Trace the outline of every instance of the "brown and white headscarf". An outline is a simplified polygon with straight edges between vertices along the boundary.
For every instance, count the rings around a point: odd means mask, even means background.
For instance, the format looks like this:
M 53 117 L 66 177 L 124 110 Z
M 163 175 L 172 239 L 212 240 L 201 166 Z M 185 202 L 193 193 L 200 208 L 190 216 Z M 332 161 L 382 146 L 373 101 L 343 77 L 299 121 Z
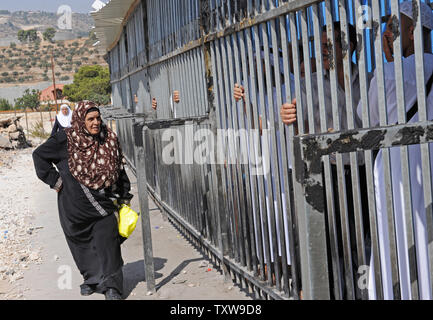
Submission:
M 68 163 L 71 174 L 81 184 L 91 189 L 96 190 L 109 187 L 116 182 L 123 167 L 124 162 L 122 154 L 116 134 L 109 128 L 101 123 L 101 133 L 97 136 L 93 136 L 86 130 L 85 123 L 85 118 L 89 110 L 93 108 L 98 109 L 95 103 L 85 101 L 79 103 L 73 113 L 71 125 L 71 128 L 65 129 L 68 143 Z

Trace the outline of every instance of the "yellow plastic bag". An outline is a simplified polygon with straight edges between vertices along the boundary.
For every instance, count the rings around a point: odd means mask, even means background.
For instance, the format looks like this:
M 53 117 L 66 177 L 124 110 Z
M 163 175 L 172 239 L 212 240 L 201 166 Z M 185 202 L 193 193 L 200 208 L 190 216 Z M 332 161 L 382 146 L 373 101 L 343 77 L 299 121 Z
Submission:
M 138 220 L 138 213 L 133 210 L 128 206 L 124 204 L 122 204 L 120 209 L 119 212 L 119 233 L 122 237 L 127 238 L 130 236 L 135 229 L 136 228 L 136 224 Z

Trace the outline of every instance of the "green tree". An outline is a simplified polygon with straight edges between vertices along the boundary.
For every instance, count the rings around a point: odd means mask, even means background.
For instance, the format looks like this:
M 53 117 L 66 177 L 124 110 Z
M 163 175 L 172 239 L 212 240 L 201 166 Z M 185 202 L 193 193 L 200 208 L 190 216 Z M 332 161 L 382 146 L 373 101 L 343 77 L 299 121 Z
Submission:
M 31 42 L 38 42 L 38 39 L 40 42 L 39 36 L 38 38 L 37 30 L 33 29 L 27 31 L 28 35 L 28 41 Z
M 97 39 L 96 33 L 92 30 L 89 32 L 89 40 L 94 41 L 98 40 Z
M 12 110 L 13 108 L 12 104 L 7 100 L 3 98 L 0 98 L 0 111 L 3 111 Z
M 70 85 L 65 85 L 63 93 L 70 101 L 77 102 L 83 100 L 91 100 L 97 103 L 107 104 L 110 100 L 111 88 L 109 71 L 108 69 L 98 65 L 92 66 L 82 66 L 74 76 L 74 82 Z
M 47 28 L 43 34 L 44 41 L 45 40 L 51 42 L 53 42 L 53 39 L 56 33 L 56 30 L 54 28 L 50 27 L 51 28 Z
M 32 110 L 36 110 L 38 109 L 40 105 L 40 101 L 39 99 L 40 95 L 40 91 L 34 89 L 30 91 L 30 89 L 26 89 L 22 97 L 15 99 L 15 106 L 18 108 L 23 108 L 28 107 L 32 109 Z
M 17 36 L 18 36 L 18 40 L 22 43 L 23 43 L 27 42 L 28 36 L 28 35 L 27 31 L 23 30 L 19 30 Z

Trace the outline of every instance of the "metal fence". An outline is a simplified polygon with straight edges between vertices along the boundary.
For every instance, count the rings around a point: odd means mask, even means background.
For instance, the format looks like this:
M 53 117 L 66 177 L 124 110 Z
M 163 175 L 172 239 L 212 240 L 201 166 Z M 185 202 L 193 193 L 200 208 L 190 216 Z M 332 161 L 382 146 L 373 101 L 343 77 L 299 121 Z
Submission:
M 135 171 L 145 170 L 149 193 L 174 223 L 219 264 L 225 275 L 263 299 L 432 299 L 433 231 L 430 144 L 432 137 L 431 109 L 433 100 L 425 85 L 431 74 L 430 56 L 422 53 L 432 47 L 421 27 L 422 1 L 414 0 L 413 55 L 407 54 L 407 30 L 402 28 L 399 1 L 327 0 L 262 1 L 258 0 L 146 0 L 136 1 L 133 13 L 127 19 L 120 40 L 108 53 L 112 80 L 114 109 L 105 110 L 105 119 L 114 119 L 123 150 Z M 297 125 L 285 126 L 280 117 L 280 106 L 296 98 Z M 390 63 L 384 58 L 382 37 L 388 20 L 392 29 L 394 62 Z M 137 165 L 137 140 L 142 133 L 146 168 Z M 233 96 L 235 83 L 245 89 L 244 101 L 236 101 Z M 406 113 L 416 101 L 419 109 L 411 119 Z M 217 149 L 219 141 L 223 158 L 209 151 Z M 173 100 L 173 91 L 180 93 L 180 103 Z M 157 109 L 152 109 L 152 99 L 156 99 Z M 405 67 L 413 59 L 413 69 Z M 415 88 L 408 82 L 413 77 Z

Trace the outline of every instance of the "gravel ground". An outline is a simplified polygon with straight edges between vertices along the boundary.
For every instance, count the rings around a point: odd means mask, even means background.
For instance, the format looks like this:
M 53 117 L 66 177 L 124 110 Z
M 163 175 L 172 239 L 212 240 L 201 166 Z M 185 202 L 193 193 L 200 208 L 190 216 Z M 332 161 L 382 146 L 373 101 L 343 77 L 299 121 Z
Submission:
M 16 299 L 22 297 L 25 288 L 17 288 L 17 282 L 23 278 L 23 272 L 28 269 L 30 265 L 41 263 L 40 254 L 41 248 L 33 245 L 32 240 L 41 228 L 32 222 L 32 218 L 33 214 L 29 199 L 31 195 L 28 187 L 29 177 L 22 174 L 21 167 L 31 167 L 30 158 L 31 149 L 20 151 L 0 151 L 0 194 L 8 196 L 0 196 L 0 299 Z

